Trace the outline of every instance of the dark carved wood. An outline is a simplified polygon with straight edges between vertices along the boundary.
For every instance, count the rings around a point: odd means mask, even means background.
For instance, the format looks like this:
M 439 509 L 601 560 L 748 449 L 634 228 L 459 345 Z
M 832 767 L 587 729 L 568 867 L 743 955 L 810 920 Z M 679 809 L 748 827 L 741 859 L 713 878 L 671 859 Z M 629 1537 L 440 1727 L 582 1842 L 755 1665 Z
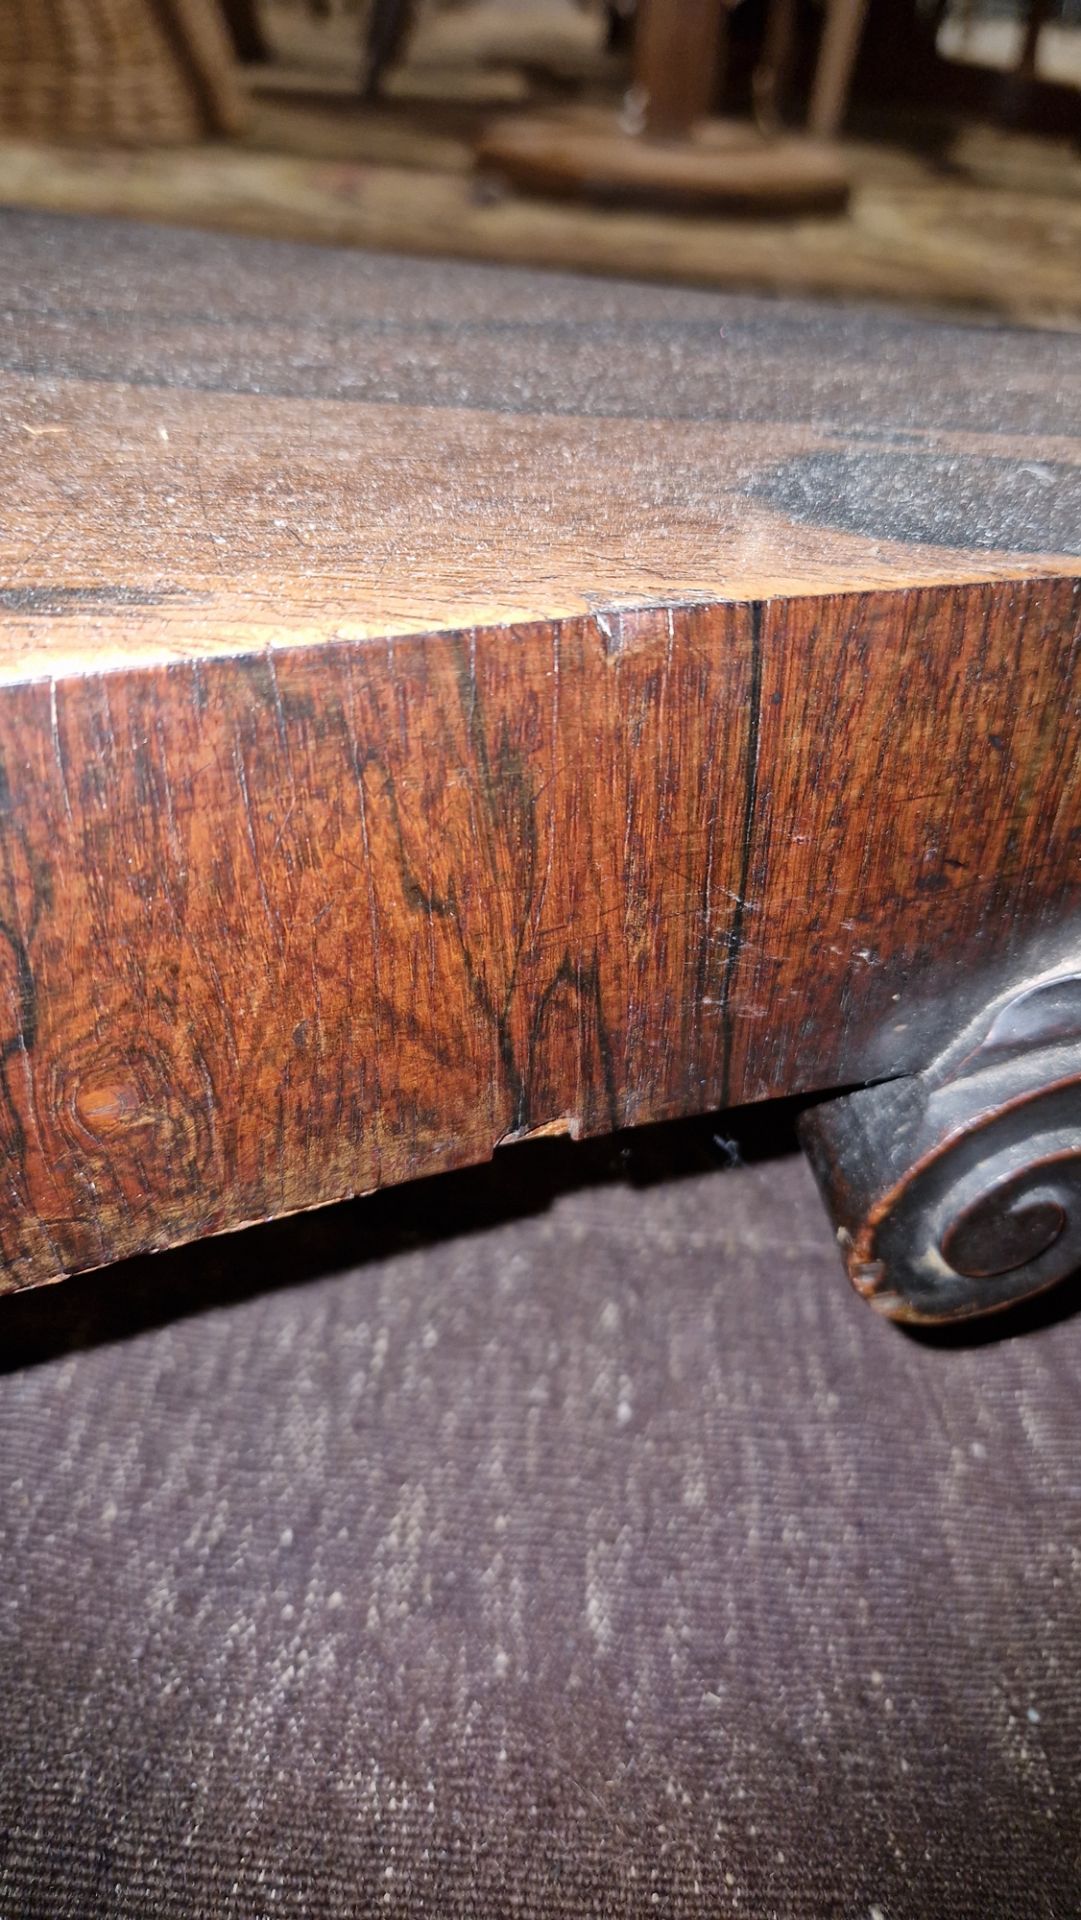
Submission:
M 1081 945 L 1081 340 L 859 312 L 8 215 L 0 216 L 0 1125 L 0 1288 L 10 1288 L 492 1155 L 498 1144 L 555 1126 L 583 1134 L 744 1101 L 918 1073 L 996 994 Z M 980 1220 L 957 1242 L 979 1261 Z
M 859 1292 L 882 1312 L 905 1321 L 945 1321 L 1002 1308 L 1043 1289 L 1081 1267 L 1081 970 L 1055 970 L 991 1006 L 927 1072 L 817 1106 L 801 1121 L 802 1138 L 833 1215 L 850 1277 Z

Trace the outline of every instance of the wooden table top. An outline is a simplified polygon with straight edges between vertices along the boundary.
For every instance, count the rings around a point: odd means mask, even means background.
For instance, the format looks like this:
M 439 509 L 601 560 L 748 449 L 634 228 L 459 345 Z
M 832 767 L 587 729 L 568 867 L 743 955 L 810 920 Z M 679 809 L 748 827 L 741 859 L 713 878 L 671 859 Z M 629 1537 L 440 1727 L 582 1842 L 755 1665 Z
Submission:
M 6 212 L 0 215 L 0 682 L 253 648 L 519 623 L 626 608 L 1081 573 L 1081 338 L 998 327 L 934 323 L 889 311 L 735 297 Z

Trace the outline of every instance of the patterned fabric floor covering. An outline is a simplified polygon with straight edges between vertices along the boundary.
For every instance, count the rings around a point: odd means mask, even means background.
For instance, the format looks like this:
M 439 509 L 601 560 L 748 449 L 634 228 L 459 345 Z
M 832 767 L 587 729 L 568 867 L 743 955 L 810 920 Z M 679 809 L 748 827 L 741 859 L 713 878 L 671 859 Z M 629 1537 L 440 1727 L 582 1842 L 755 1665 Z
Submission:
M 557 1916 L 724 1916 L 904 1920 L 1077 1915 L 1081 1899 L 1081 1295 L 1067 1290 L 1005 1334 L 918 1340 L 878 1321 L 849 1294 L 810 1177 L 798 1157 L 761 1151 L 785 1117 L 732 1119 L 750 1163 L 729 1171 L 707 1122 L 576 1148 L 558 1141 L 504 1152 L 492 1166 L 5 1301 L 0 1323 L 0 1914 L 20 1916 Z

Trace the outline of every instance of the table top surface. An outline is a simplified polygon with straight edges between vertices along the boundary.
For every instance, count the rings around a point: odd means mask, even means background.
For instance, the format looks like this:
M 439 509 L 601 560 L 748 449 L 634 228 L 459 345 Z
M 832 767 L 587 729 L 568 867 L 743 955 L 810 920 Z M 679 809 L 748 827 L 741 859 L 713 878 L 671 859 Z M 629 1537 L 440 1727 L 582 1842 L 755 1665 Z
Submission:
M 0 683 L 283 645 L 540 621 L 619 608 L 1081 574 L 1081 336 L 917 319 L 892 311 L 740 297 L 6 212 L 0 220 Z

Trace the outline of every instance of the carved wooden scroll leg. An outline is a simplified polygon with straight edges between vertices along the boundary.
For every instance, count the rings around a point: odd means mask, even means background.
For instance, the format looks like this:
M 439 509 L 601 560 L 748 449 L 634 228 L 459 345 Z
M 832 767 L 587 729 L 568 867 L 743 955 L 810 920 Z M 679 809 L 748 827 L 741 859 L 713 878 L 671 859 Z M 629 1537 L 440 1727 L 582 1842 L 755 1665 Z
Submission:
M 827 1202 L 854 1286 L 877 1310 L 902 1321 L 941 1322 L 1001 1309 L 1081 1269 L 1081 959 L 1075 969 L 1039 977 L 993 1004 L 923 1073 L 860 1091 L 814 1108 L 801 1119 L 800 1135 Z

